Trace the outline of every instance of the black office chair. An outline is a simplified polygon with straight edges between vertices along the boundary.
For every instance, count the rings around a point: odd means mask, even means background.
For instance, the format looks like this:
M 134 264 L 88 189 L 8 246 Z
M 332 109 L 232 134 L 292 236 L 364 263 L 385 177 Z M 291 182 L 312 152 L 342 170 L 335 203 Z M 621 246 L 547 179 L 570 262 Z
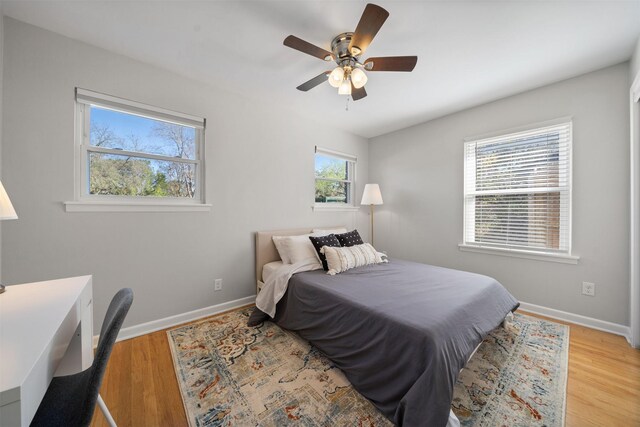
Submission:
M 53 378 L 30 426 L 64 427 L 89 426 L 97 403 L 98 402 L 110 425 L 115 425 L 99 394 L 100 388 L 109 358 L 120 329 L 133 301 L 133 291 L 128 288 L 119 290 L 112 300 L 107 311 L 100 333 L 97 349 L 91 367 L 77 374 Z

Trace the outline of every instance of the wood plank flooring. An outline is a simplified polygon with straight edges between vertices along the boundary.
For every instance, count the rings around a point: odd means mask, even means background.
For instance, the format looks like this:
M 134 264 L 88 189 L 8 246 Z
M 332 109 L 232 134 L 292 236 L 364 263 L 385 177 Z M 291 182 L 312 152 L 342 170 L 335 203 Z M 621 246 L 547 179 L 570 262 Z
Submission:
M 611 427 L 633 426 L 640 427 L 640 350 L 632 349 L 623 337 L 567 323 L 549 319 L 556 322 L 570 325 L 569 373 L 567 391 L 566 427 L 602 426 Z M 119 427 L 139 426 L 172 426 L 179 427 L 188 425 L 183 407 L 165 331 L 160 331 L 117 343 L 112 353 L 101 390 L 101 394 Z M 107 427 L 106 421 L 97 408 L 91 426 Z

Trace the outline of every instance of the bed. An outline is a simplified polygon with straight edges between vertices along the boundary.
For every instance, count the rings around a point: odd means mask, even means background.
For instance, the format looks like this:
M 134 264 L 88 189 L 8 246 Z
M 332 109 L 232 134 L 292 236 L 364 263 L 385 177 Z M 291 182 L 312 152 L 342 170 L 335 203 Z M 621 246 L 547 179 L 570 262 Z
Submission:
M 359 267 L 331 277 L 322 270 L 300 272 L 292 275 L 285 293 L 279 301 L 272 320 L 281 327 L 294 331 L 321 351 L 339 367 L 357 390 L 366 397 L 388 418 L 399 426 L 429 426 L 442 427 L 448 424 L 454 384 L 459 373 L 484 337 L 518 307 L 518 302 L 494 279 L 481 275 L 390 258 L 388 263 Z M 262 275 L 263 265 L 280 259 L 271 238 L 275 235 L 296 235 L 309 233 L 310 229 L 296 229 L 256 233 L 256 276 L 258 292 L 266 290 Z

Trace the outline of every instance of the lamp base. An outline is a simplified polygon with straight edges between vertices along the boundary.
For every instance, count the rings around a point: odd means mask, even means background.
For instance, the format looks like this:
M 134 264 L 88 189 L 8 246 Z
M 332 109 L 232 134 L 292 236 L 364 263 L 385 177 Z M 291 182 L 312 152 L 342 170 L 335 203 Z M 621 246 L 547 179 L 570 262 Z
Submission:
M 0 286 L 0 294 L 4 293 L 5 291 L 5 286 L 1 285 Z

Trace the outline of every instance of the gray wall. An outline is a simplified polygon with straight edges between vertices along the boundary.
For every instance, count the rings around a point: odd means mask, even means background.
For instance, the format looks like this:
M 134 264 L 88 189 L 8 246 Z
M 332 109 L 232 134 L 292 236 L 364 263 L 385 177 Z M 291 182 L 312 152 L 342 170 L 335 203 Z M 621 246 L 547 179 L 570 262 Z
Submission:
M 636 44 L 635 50 L 631 58 L 630 63 L 630 72 L 631 70 L 630 77 L 632 82 L 635 77 L 640 71 L 640 38 L 639 38 Z
M 632 163 L 631 178 L 633 184 L 631 197 L 632 209 L 631 207 L 632 215 L 631 237 L 633 250 L 631 250 L 631 264 L 630 285 L 632 288 L 630 293 L 631 327 L 632 343 L 636 348 L 640 348 L 640 261 L 638 257 L 640 246 L 640 220 L 638 217 L 640 202 L 640 160 L 638 154 L 640 147 L 640 104 L 631 100 L 630 104 L 631 116 L 631 133 L 632 137 L 631 144 Z M 639 38 L 633 55 L 630 62 L 630 73 L 629 78 L 631 85 L 640 75 L 640 38 Z
M 624 63 L 454 114 L 416 126 L 372 139 L 370 145 L 370 180 L 380 184 L 385 203 L 376 213 L 376 246 L 393 256 L 496 276 L 519 300 L 625 325 L 629 323 L 629 63 Z M 581 257 L 578 266 L 459 251 L 457 244 L 462 242 L 463 196 L 463 138 L 552 119 L 573 115 L 574 130 L 573 149 L 573 253 Z M 581 281 L 596 282 L 596 297 L 581 296 Z
M 116 290 L 129 285 L 137 295 L 126 325 L 133 325 L 255 294 L 253 231 L 279 228 L 343 224 L 367 231 L 367 212 L 311 212 L 314 194 L 314 144 L 358 155 L 358 198 L 367 179 L 368 141 L 302 118 L 278 104 L 278 98 L 269 105 L 257 105 L 221 89 L 212 88 L 168 72 L 5 17 L 4 138 L 2 162 L 3 180 L 12 191 L 12 199 L 21 219 L 3 224 L 3 280 L 9 284 L 88 274 L 94 274 L 95 328 L 99 327 L 107 305 Z M 74 199 L 74 88 L 78 86 L 206 118 L 207 202 L 214 204 L 210 213 L 65 213 L 62 202 Z M 224 279 L 224 290 L 212 291 L 214 278 Z
M 3 119 L 2 108 L 3 104 L 2 100 L 3 94 L 3 59 L 4 37 L 4 25 L 2 17 L 3 15 L 3 4 L 0 0 L 0 181 L 2 178 L 1 166 L 2 162 L 2 125 Z M 2 284 L 2 256 L 1 243 L 0 246 L 0 284 Z M 0 221 L 0 243 L 2 239 L 1 229 L 2 231 L 2 221 Z

